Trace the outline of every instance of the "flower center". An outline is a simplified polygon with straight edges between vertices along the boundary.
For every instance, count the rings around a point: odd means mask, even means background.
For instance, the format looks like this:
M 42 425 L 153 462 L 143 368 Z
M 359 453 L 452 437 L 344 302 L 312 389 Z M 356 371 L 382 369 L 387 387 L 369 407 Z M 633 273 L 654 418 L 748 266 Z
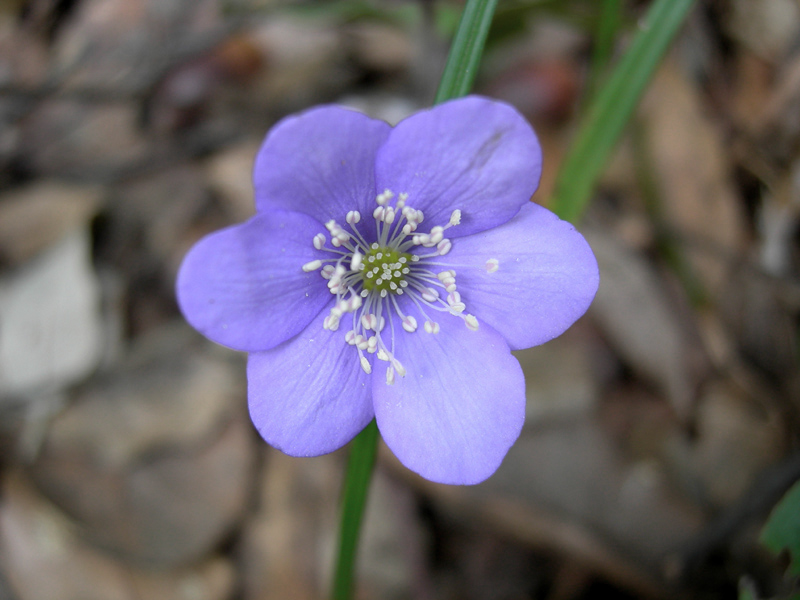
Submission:
M 475 317 L 464 312 L 466 307 L 457 290 L 455 269 L 443 269 L 439 259 L 450 251 L 453 242 L 444 237 L 445 230 L 460 223 L 461 210 L 454 210 L 446 226 L 435 226 L 427 233 L 418 233 L 417 229 L 424 219 L 423 212 L 406 205 L 408 194 L 400 194 L 392 206 L 395 195 L 387 189 L 376 197 L 376 206 L 372 215 L 376 227 L 358 226 L 362 219 L 359 211 L 350 211 L 345 218 L 349 231 L 331 219 L 325 226 L 330 236 L 331 247 L 324 233 L 317 233 L 312 242 L 315 248 L 330 254 L 331 258 L 314 260 L 302 266 L 305 272 L 319 270 L 337 301 L 322 325 L 326 330 L 337 331 L 344 318 L 352 322 L 351 328 L 345 333 L 344 341 L 357 349 L 362 367 L 369 375 L 373 366 L 364 354 L 375 354 L 377 359 L 388 362 L 386 378 L 389 385 L 394 382 L 396 373 L 404 377 L 406 369 L 395 355 L 395 320 L 408 335 L 418 330 L 418 318 L 404 312 L 399 301 L 403 296 L 410 299 L 404 306 L 424 318 L 423 330 L 429 334 L 437 334 L 441 327 L 430 315 L 446 313 L 462 318 L 469 329 L 477 330 L 479 325 Z
M 411 272 L 409 267 L 412 255 L 392 248 L 380 246 L 374 242 L 362 260 L 363 267 L 362 272 L 362 283 L 363 289 L 369 292 L 377 291 L 379 293 L 384 290 L 395 294 L 402 293 L 402 288 L 409 286 L 406 277 Z

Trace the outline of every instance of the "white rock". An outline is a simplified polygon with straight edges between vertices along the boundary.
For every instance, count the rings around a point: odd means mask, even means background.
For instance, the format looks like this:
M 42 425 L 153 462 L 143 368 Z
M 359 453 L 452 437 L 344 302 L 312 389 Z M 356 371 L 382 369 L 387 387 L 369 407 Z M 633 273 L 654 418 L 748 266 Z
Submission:
M 83 378 L 97 365 L 102 349 L 102 330 L 99 308 L 100 299 L 99 286 L 90 264 L 88 228 L 83 227 L 75 230 L 24 266 L 0 279 L 0 398 L 12 395 L 26 395 L 59 388 Z

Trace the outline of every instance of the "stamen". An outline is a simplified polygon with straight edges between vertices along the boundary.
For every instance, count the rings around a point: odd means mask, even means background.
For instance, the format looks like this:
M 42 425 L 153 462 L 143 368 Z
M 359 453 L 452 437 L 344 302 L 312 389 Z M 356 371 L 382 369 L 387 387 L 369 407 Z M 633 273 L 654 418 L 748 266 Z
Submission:
M 362 254 L 357 251 L 353 255 L 351 260 L 350 267 L 351 271 L 357 271 L 361 269 L 362 263 Z
M 424 323 L 424 328 L 427 333 L 434 334 L 439 333 L 440 329 L 440 325 L 434 321 L 428 320 Z
M 317 260 L 313 260 L 307 263 L 302 266 L 302 270 L 305 272 L 310 272 L 319 269 L 322 265 L 322 261 L 318 259 Z
M 369 362 L 366 357 L 362 356 L 360 358 L 360 363 L 362 368 L 368 375 L 371 374 L 372 368 Z
M 499 268 L 499 261 L 493 258 L 486 261 L 485 268 L 488 273 L 492 273 L 496 272 Z
M 405 377 L 407 373 L 406 369 L 397 359 L 392 357 L 390 362 L 392 366 L 397 372 L 401 377 Z
M 412 316 L 405 316 L 402 321 L 402 325 L 403 329 L 412 334 L 418 327 L 416 319 Z
M 344 335 L 344 341 L 358 352 L 360 366 L 368 375 L 373 371 L 368 354 L 388 363 L 386 381 L 390 385 L 408 372 L 395 354 L 395 336 L 394 317 L 398 318 L 403 331 L 399 335 L 416 332 L 419 327 L 417 317 L 428 334 L 440 333 L 440 324 L 427 316 L 429 310 L 460 317 L 471 331 L 479 328 L 477 317 L 465 313 L 466 307 L 458 290 L 455 270 L 449 269 L 447 262 L 436 262 L 452 250 L 454 241 L 445 237 L 446 229 L 461 224 L 462 214 L 459 209 L 452 210 L 448 223 L 431 227 L 429 231 L 419 230 L 424 220 L 423 212 L 408 205 L 408 194 L 404 192 L 397 196 L 388 188 L 375 196 L 375 207 L 372 213 L 375 228 L 361 224 L 362 214 L 356 210 L 347 211 L 345 219 L 347 230 L 332 219 L 324 224 L 328 234 L 317 233 L 311 241 L 317 251 L 328 252 L 330 258 L 313 260 L 301 266 L 304 272 L 319 270 L 336 301 L 323 321 L 323 329 L 337 331 L 345 314 L 352 313 L 352 325 Z M 405 314 L 399 301 L 406 297 L 410 298 L 417 315 Z M 486 261 L 486 272 L 494 272 L 500 267 L 497 258 Z M 421 252 L 414 247 L 431 248 Z

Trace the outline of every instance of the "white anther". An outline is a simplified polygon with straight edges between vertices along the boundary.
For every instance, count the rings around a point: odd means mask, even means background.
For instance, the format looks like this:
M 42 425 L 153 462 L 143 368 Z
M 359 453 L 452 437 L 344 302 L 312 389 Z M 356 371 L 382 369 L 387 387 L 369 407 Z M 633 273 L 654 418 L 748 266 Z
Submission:
M 325 234 L 319 233 L 314 236 L 313 240 L 313 244 L 316 249 L 320 250 L 324 247 L 326 240 Z
M 349 330 L 345 335 L 345 341 L 350 345 L 355 345 L 355 340 L 357 335 L 355 330 Z
M 461 212 L 459 209 L 455 209 L 451 214 L 448 226 L 452 226 L 459 225 L 461 221 Z
M 447 299 L 448 304 L 453 305 L 461 302 L 461 298 L 460 293 L 456 291 L 453 291 L 448 294 Z
M 352 225 L 359 223 L 361 219 L 361 214 L 357 211 L 348 211 L 346 218 L 347 223 Z
M 438 292 L 432 288 L 425 288 L 421 295 L 423 299 L 429 302 L 434 302 L 439 296 Z
M 392 224 L 395 218 L 395 210 L 391 207 L 386 207 L 385 212 L 383 220 L 388 224 Z
M 381 348 L 377 352 L 376 356 L 379 360 L 386 361 L 388 362 L 390 359 L 388 354 L 385 350 Z
M 373 314 L 363 314 L 361 317 L 361 323 L 365 330 L 376 329 L 377 323 L 377 317 Z
M 437 248 L 439 255 L 446 255 L 450 251 L 452 247 L 452 242 L 448 239 L 443 239 L 438 243 Z
M 438 333 L 440 330 L 440 326 L 438 323 L 428 320 L 424 324 L 424 328 L 427 333 L 434 334 Z
M 352 294 L 347 302 L 347 312 L 354 312 L 362 306 L 363 302 L 362 298 L 358 295 Z
M 366 357 L 362 356 L 360 358 L 361 367 L 367 374 L 371 374 L 372 369 L 370 364 Z
M 415 245 L 424 245 L 430 237 L 426 234 L 416 234 L 412 236 L 412 243 Z
M 424 219 L 424 215 L 423 211 L 419 210 L 416 211 L 416 216 L 415 221 L 418 223 L 422 223 Z
M 338 226 L 335 221 L 335 220 L 332 219 L 325 223 L 326 230 L 327 228 L 329 232 L 333 233 L 334 229 L 338 228 Z
M 418 325 L 416 319 L 412 316 L 407 316 L 402 320 L 402 325 L 403 329 L 412 334 L 417 329 Z
M 443 271 L 437 274 L 437 278 L 441 281 L 444 282 L 444 278 L 453 278 L 457 275 L 453 269 L 449 270 Z
M 352 256 L 350 266 L 351 271 L 357 271 L 361 269 L 363 256 L 359 251 L 355 251 Z
M 445 286 L 446 291 L 450 293 L 452 293 L 456 291 L 457 287 L 455 282 L 453 279 L 453 281 Z
M 399 194 L 398 198 L 397 205 L 398 208 L 402 208 L 405 204 L 408 198 L 409 194 L 404 192 Z
M 367 351 L 370 353 L 375 353 L 377 349 L 377 337 L 375 336 L 370 336 L 367 340 Z
M 431 229 L 429 242 L 431 245 L 435 245 L 442 241 L 444 235 L 443 232 L 444 228 L 440 226 L 437 226 Z
M 477 319 L 474 315 L 468 314 L 465 318 L 465 323 L 468 329 L 476 332 L 479 328 L 479 323 Z
M 377 206 L 373 212 L 373 217 L 378 221 L 382 221 L 384 218 L 385 212 L 385 208 L 382 206 Z
M 390 200 L 395 196 L 389 189 L 385 189 L 383 192 L 376 197 L 376 203 L 382 206 L 386 204 Z
M 397 359 L 392 357 L 390 361 L 392 365 L 397 372 L 401 377 L 405 377 L 407 372 L 405 368 Z
M 335 268 L 334 266 L 329 264 L 330 265 L 326 265 L 322 268 L 321 275 L 324 279 L 329 279 L 333 276 L 335 272 Z
M 377 331 L 383 331 L 383 330 L 385 327 L 386 321 L 384 317 L 382 315 L 379 320 L 378 327 Z
M 391 366 L 387 368 L 386 377 L 386 381 L 387 385 L 393 385 L 395 381 L 395 372 L 394 370 Z
M 486 261 L 485 268 L 488 273 L 492 273 L 496 272 L 499 268 L 499 261 L 493 258 Z
M 332 245 L 337 248 L 341 246 L 343 242 L 342 241 L 339 237 L 334 236 L 331 240 Z
M 450 305 L 449 310 L 451 314 L 456 315 L 460 314 L 461 313 L 465 310 L 466 306 L 464 303 L 460 302 Z
M 368 340 L 362 335 L 357 335 L 355 339 L 356 344 L 357 348 L 363 351 L 363 350 L 367 350 L 368 346 Z
M 324 329 L 332 331 L 336 331 L 339 327 L 340 317 L 336 315 L 332 314 L 324 318 L 323 325 Z
M 302 270 L 305 272 L 310 272 L 319 269 L 322 265 L 322 261 L 318 259 L 307 263 L 302 266 Z

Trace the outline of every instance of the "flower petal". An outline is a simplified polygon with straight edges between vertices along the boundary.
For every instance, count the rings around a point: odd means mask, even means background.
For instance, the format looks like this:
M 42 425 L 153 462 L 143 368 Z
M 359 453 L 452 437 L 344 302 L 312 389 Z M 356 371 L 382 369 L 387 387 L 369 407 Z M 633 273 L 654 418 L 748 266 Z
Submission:
M 305 273 L 302 269 L 303 264 L 325 256 L 313 248 L 312 237 L 325 228 L 307 215 L 283 211 L 274 211 L 269 214 L 257 215 L 245 223 L 212 233 L 198 242 L 185 257 L 177 278 L 177 297 L 181 310 L 189 323 L 211 340 L 237 350 L 254 351 L 269 349 L 300 332 L 331 299 L 325 280 L 316 272 Z
M 405 466 L 430 480 L 451 484 L 475 484 L 492 475 L 521 431 L 525 409 L 524 380 L 521 369 L 502 337 L 489 326 L 483 325 L 476 331 L 469 330 L 461 319 L 448 315 L 439 320 L 440 333 L 430 334 L 420 330 L 410 335 L 401 331 L 395 338 L 396 355 L 408 371 L 405 377 L 397 376 L 393 385 L 388 385 L 377 370 L 382 363 L 375 361 L 373 388 L 375 412 L 380 431 L 386 443 Z
M 543 343 L 561 334 L 586 312 L 594 297 L 599 283 L 599 272 L 594 254 L 582 235 L 571 225 L 539 205 L 527 203 L 511 221 L 494 229 L 460 239 L 455 243 L 446 258 L 456 271 L 457 286 L 467 310 L 502 334 L 512 349 L 526 348 Z M 492 265 L 486 263 L 492 259 L 498 262 L 496 271 L 490 272 Z
M 371 421 L 374 415 L 371 400 L 370 379 L 360 365 L 357 351 L 345 342 L 343 332 L 323 330 L 323 320 L 327 313 L 327 308 L 299 335 L 271 350 L 249 354 L 247 367 L 249 408 L 252 420 L 262 436 L 269 444 L 292 456 L 316 456 L 336 450 L 348 442 Z
M 277 209 L 292 210 L 305 213 L 324 223 L 331 219 L 343 222 L 348 210 L 373 211 L 375 197 L 374 170 L 375 154 L 391 129 L 387 123 L 372 119 L 360 113 L 340 107 L 324 106 L 282 119 L 268 134 L 256 158 L 254 169 L 255 200 L 258 211 Z
M 461 225 L 448 230 L 448 237 L 458 237 L 481 231 L 505 222 L 512 218 L 537 189 L 541 171 L 541 149 L 535 134 L 523 117 L 509 104 L 474 96 L 448 102 L 409 117 L 394 128 L 378 153 L 376 165 L 376 181 L 378 190 L 389 189 L 396 193 L 409 193 L 409 205 L 424 212 L 426 225 L 447 225 L 454 208 L 462 211 Z

